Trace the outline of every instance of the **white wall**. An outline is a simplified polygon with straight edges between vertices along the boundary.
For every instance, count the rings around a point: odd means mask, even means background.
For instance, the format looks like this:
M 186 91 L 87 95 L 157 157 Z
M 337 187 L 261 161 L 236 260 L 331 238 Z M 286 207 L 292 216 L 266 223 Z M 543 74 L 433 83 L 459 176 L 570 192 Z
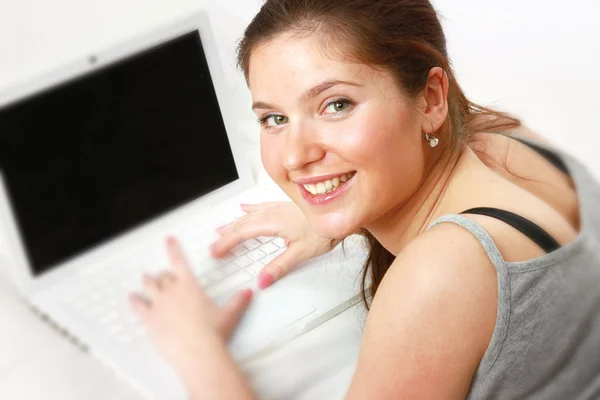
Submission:
M 459 80 L 473 100 L 513 112 L 536 130 L 583 159 L 600 177 L 600 159 L 596 156 L 600 131 L 598 127 L 600 84 L 599 70 L 600 62 L 600 24 L 596 24 L 595 17 L 600 11 L 600 3 L 594 0 L 527 0 L 435 0 L 434 4 L 443 15 L 450 51 Z M 203 0 L 0 0 L 0 91 L 64 64 L 87 55 L 137 33 L 202 6 Z M 261 0 L 207 0 L 212 17 L 219 22 L 215 35 L 221 51 L 222 61 L 230 82 L 230 89 L 240 113 L 240 123 L 248 138 L 257 143 L 257 126 L 249 109 L 250 98 L 240 73 L 234 68 L 234 48 L 245 27 L 261 4 Z
M 500 0 L 434 0 L 434 4 L 443 15 L 450 53 L 459 81 L 472 100 L 512 112 L 537 131 L 582 159 L 600 178 L 600 158 L 598 152 L 600 129 L 598 125 L 600 102 L 600 25 L 595 20 L 600 11 L 600 3 L 595 0 Z M 203 6 L 206 1 L 216 29 L 215 35 L 232 96 L 239 115 L 239 127 L 243 130 L 249 149 L 248 157 L 256 161 L 258 157 L 258 126 L 250 109 L 250 97 L 240 73 L 234 67 L 234 49 L 246 26 L 260 6 L 261 0 L 18 0 L 0 0 L 0 91 L 52 71 L 75 60 L 85 59 L 91 54 Z
M 473 100 L 500 107 L 522 117 L 525 123 L 581 158 L 600 176 L 600 161 L 599 157 L 600 135 L 599 121 L 600 113 L 600 26 L 597 22 L 597 16 L 600 11 L 600 2 L 593 0 L 526 0 L 487 1 L 483 0 L 438 0 L 434 2 L 444 15 L 450 53 L 461 83 Z

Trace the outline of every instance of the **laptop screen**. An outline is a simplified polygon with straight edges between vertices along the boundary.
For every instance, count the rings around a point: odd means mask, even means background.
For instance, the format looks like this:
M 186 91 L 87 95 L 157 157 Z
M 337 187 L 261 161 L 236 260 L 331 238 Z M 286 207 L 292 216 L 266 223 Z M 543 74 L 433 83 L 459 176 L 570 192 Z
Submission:
M 238 175 L 198 32 L 195 31 L 45 92 L 0 109 L 0 168 L 27 252 L 33 275 L 41 275 L 55 265 L 140 224 L 238 179 Z

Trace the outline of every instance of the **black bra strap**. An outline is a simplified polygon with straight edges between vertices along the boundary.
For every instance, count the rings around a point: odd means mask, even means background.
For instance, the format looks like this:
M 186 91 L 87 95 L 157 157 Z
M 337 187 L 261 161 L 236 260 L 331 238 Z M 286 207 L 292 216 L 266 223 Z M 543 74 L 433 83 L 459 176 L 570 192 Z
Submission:
M 570 172 L 564 162 L 554 153 L 544 148 L 538 146 L 532 143 L 519 140 L 522 143 L 538 153 L 557 168 L 568 176 L 570 176 Z M 517 140 L 519 139 L 513 138 Z
M 509 137 L 525 145 L 536 152 L 543 157 L 557 168 L 568 176 L 570 176 L 570 172 L 567 167 L 563 160 L 560 158 L 558 154 L 539 145 L 532 140 L 528 140 L 524 138 L 518 136 L 510 135 Z
M 462 212 L 461 214 L 476 214 L 488 216 L 498 219 L 514 227 L 532 240 L 548 253 L 561 247 L 560 245 L 555 239 L 539 226 L 525 218 L 511 212 L 494 208 L 486 207 L 480 207 L 478 208 L 473 208 Z

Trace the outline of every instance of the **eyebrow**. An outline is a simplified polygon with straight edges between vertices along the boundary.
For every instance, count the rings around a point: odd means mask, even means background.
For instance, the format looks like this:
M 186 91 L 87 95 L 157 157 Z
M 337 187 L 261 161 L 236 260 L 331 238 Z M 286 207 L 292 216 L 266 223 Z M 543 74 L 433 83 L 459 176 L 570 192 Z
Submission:
M 326 81 L 315 86 L 308 90 L 300 96 L 300 100 L 304 102 L 309 100 L 317 96 L 323 92 L 336 86 L 341 85 L 348 85 L 357 87 L 360 86 L 359 84 L 346 81 L 334 80 L 332 81 Z M 252 111 L 258 108 L 263 109 L 269 109 L 278 108 L 273 105 L 262 101 L 259 101 L 252 104 Z

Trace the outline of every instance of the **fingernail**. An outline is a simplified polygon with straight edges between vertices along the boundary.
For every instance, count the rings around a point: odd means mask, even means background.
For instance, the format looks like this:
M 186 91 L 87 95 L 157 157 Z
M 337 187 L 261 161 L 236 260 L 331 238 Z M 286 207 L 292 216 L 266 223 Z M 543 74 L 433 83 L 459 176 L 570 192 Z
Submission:
M 214 257 L 218 255 L 218 247 L 217 243 L 214 243 L 210 245 L 209 250 L 212 256 Z
M 169 245 L 174 245 L 176 244 L 176 240 L 174 236 L 173 235 L 169 235 L 167 238 L 167 241 Z
M 253 290 L 250 288 L 246 288 L 248 289 L 244 289 L 242 292 L 245 298 L 251 298 L 253 294 Z
M 258 286 L 260 289 L 264 289 L 273 283 L 273 276 L 268 273 L 261 273 L 258 279 Z

